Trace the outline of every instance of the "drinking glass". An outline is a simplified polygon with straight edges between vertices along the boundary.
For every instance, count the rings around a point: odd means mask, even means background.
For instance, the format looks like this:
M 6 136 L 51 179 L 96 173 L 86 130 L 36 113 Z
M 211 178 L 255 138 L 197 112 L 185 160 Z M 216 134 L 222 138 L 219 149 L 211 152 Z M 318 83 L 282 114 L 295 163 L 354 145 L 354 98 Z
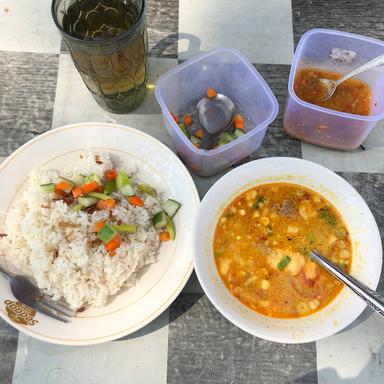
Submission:
M 147 61 L 148 47 L 145 17 L 145 0 L 53 0 L 51 9 L 53 18 L 67 46 L 73 61 L 87 87 L 95 99 L 104 109 L 116 113 L 127 113 L 136 108 L 145 98 L 148 73 Z

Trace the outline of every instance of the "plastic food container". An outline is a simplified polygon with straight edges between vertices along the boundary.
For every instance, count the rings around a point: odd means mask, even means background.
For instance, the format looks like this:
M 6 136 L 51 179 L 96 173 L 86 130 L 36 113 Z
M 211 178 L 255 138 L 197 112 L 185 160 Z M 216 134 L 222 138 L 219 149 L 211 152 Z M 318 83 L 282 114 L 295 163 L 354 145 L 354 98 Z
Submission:
M 288 88 L 289 94 L 286 103 L 283 122 L 285 131 L 290 135 L 304 141 L 326 147 L 345 150 L 352 150 L 361 145 L 378 121 L 384 117 L 384 66 L 379 67 L 361 74 L 355 77 L 366 82 L 370 87 L 372 92 L 371 111 L 369 116 L 357 115 L 331 110 L 311 104 L 300 99 L 296 95 L 293 88 L 296 71 L 301 67 L 310 66 L 331 70 L 342 74 L 346 73 L 384 53 L 384 42 L 354 34 L 324 29 L 313 29 L 302 36 L 297 47 L 291 69 Z M 350 50 L 356 53 L 356 58 L 350 63 L 342 62 L 330 58 L 330 51 L 334 48 L 339 48 L 345 50 Z
M 248 156 L 259 148 L 262 142 L 269 124 L 275 119 L 278 112 L 278 104 L 276 99 L 266 82 L 247 59 L 237 51 L 229 49 L 217 49 L 189 60 L 166 73 L 158 80 L 156 88 L 156 97 L 160 105 L 166 129 L 170 135 L 177 151 L 185 160 L 193 172 L 203 176 L 208 176 L 216 173 L 224 169 Z M 170 111 L 179 114 L 185 112 L 187 106 L 197 102 L 200 98 L 204 96 L 208 87 L 212 87 L 217 91 L 226 95 L 233 100 L 240 110 L 244 112 L 254 128 L 239 138 L 226 145 L 210 150 L 197 149 L 182 132 L 171 116 Z

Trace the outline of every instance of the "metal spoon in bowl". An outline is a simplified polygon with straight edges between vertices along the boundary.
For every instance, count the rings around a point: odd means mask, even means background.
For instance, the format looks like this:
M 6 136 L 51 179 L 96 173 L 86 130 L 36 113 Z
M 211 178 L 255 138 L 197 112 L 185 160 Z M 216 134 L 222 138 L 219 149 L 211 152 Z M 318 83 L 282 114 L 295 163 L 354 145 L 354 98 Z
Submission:
M 217 140 L 220 134 L 230 128 L 235 114 L 235 106 L 230 98 L 222 94 L 218 94 L 213 98 L 209 98 L 205 97 L 200 100 L 197 105 L 197 116 L 203 133 L 201 145 L 201 149 L 211 149 L 214 144 Z
M 323 267 L 333 274 L 337 278 L 341 281 L 346 285 L 355 293 L 362 299 L 374 310 L 384 317 L 384 297 L 349 275 L 344 272 L 317 252 L 311 251 L 310 256 Z
M 348 79 L 358 74 L 378 66 L 384 64 L 384 54 L 379 56 L 365 64 L 346 74 L 340 78 L 336 80 L 331 80 L 323 78 L 319 79 L 321 83 L 324 87 L 326 91 L 327 96 L 321 100 L 324 102 L 332 97 L 338 85 L 339 85 Z

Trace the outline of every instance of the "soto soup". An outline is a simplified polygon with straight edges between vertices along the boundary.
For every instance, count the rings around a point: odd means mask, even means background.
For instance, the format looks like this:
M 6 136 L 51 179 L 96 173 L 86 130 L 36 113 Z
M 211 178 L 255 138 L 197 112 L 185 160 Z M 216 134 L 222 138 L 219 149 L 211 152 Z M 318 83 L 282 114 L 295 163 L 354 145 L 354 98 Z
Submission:
M 352 256 L 352 243 L 346 226 L 337 210 L 324 197 L 309 189 L 292 183 L 270 183 L 255 187 L 239 195 L 226 207 L 218 222 L 215 232 L 213 248 L 216 265 L 223 282 L 232 294 L 248 307 L 264 315 L 277 318 L 296 318 L 309 315 L 325 307 L 335 298 L 342 288 L 342 284 L 328 272 L 310 259 L 309 250 L 316 250 L 347 272 L 350 268 Z

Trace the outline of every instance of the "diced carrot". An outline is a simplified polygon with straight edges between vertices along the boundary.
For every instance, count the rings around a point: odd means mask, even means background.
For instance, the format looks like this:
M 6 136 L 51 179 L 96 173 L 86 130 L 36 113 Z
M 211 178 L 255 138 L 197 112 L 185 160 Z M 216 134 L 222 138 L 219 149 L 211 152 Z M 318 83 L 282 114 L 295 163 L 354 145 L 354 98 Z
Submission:
M 177 115 L 172 112 L 170 112 L 173 118 L 177 124 L 180 122 L 179 117 L 178 119 Z
M 210 86 L 207 90 L 207 97 L 211 99 L 212 98 L 216 97 L 217 96 L 217 92 L 212 88 Z
M 159 235 L 159 237 L 160 241 L 169 241 L 170 239 L 170 235 L 168 231 L 163 231 L 165 232 L 161 232 Z
M 188 126 L 192 125 L 193 124 L 193 120 L 192 117 L 187 114 L 185 114 L 183 120 L 185 125 Z
M 201 148 L 201 144 L 194 144 L 195 147 L 199 149 Z
M 112 199 L 103 200 L 99 200 L 98 204 L 97 202 L 97 206 L 99 209 L 106 210 L 112 210 L 114 207 L 116 203 L 114 199 L 110 198 Z
M 128 197 L 128 201 L 131 205 L 141 207 L 145 206 L 144 205 L 144 201 L 135 195 Z
M 89 193 L 93 191 L 98 187 L 98 183 L 94 180 L 86 184 L 83 184 L 82 189 L 83 187 L 83 193 L 85 194 Z
M 56 189 L 55 187 L 55 192 L 58 196 L 63 197 L 66 195 L 64 191 L 60 189 Z
M 243 117 L 239 114 L 236 114 L 233 121 L 233 124 L 235 128 L 243 130 L 244 128 L 244 121 Z
M 116 234 L 106 245 L 105 243 L 105 247 L 112 255 L 112 252 L 120 246 L 121 242 L 121 238 L 119 234 Z
M 97 222 L 94 227 L 96 232 L 99 232 L 104 225 L 105 225 L 105 221 L 101 220 L 102 221 Z
M 77 198 L 83 194 L 83 188 L 81 186 L 77 186 L 72 189 L 72 193 L 75 199 L 76 198 Z
M 55 186 L 55 190 L 61 190 L 72 189 L 72 184 L 69 184 L 71 183 L 64 181 L 62 181 L 58 183 Z
M 107 180 L 115 180 L 118 174 L 118 172 L 114 169 L 109 169 L 111 170 L 106 170 L 105 175 Z
M 202 129 L 198 129 L 195 134 L 195 136 L 201 140 L 203 136 L 203 132 Z

